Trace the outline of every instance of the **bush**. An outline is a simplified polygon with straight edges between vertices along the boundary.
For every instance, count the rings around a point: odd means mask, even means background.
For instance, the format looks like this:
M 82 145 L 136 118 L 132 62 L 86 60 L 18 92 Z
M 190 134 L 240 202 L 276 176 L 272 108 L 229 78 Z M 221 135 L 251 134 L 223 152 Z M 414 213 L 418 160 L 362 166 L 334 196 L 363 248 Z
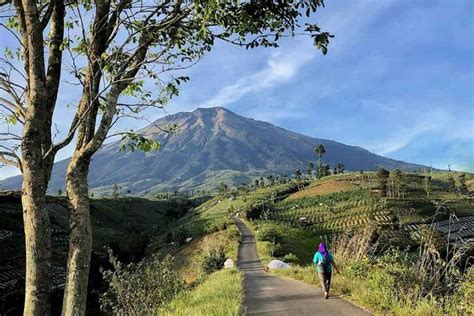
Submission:
M 110 270 L 102 271 L 104 279 L 108 287 L 107 291 L 101 295 L 100 301 L 102 310 L 115 315 L 119 314 L 124 315 L 138 315 L 151 314 L 160 307 L 165 305 L 181 291 L 184 287 L 184 283 L 179 273 L 173 269 L 173 258 L 168 255 L 162 259 L 157 254 L 148 259 L 135 264 L 122 265 L 109 251 L 111 263 L 114 269 Z
M 190 231 L 183 226 L 182 226 L 173 231 L 173 233 L 172 233 L 174 241 L 180 246 L 184 244 L 186 240 L 190 235 Z
M 361 260 L 357 260 L 351 261 L 345 264 L 343 272 L 345 277 L 346 276 L 350 278 L 366 278 L 368 274 L 370 267 L 369 262 L 366 258 Z
M 289 263 L 296 264 L 299 262 L 299 258 L 295 255 L 291 253 L 288 253 L 282 258 L 285 263 Z
M 203 250 L 202 256 L 201 267 L 202 272 L 208 274 L 213 272 L 222 268 L 224 263 L 226 259 L 225 251 L 223 246 L 219 244 L 211 244 Z
M 272 212 L 274 208 L 274 204 L 269 202 L 260 202 L 260 203 L 253 205 L 250 209 L 246 211 L 246 218 L 249 220 L 255 220 L 260 219 L 263 217 L 268 216 L 268 214 Z
M 228 238 L 228 239 L 233 240 L 240 240 L 241 236 L 240 230 L 234 225 L 230 225 L 232 226 L 228 226 L 226 230 L 226 234 Z
M 368 298 L 369 302 L 374 305 L 383 310 L 389 310 L 396 298 L 396 279 L 388 270 L 384 269 L 378 269 L 371 272 L 367 284 L 368 284 L 369 292 L 371 294 Z
M 270 224 L 263 224 L 259 229 L 256 236 L 258 241 L 266 241 L 270 242 L 274 244 L 278 244 L 282 242 L 283 240 L 283 235 L 281 231 L 276 227 Z

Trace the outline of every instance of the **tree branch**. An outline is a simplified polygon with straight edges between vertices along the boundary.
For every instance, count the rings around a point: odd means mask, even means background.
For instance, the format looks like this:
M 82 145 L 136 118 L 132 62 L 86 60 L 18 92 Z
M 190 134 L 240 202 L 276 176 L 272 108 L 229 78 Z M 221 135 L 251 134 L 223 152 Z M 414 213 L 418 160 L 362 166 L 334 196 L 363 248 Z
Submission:
M 21 170 L 22 170 L 21 160 L 20 159 L 16 154 L 9 152 L 4 151 L 0 151 L 0 163 L 16 167 Z M 14 160 L 9 159 L 6 157 L 10 157 L 14 159 Z

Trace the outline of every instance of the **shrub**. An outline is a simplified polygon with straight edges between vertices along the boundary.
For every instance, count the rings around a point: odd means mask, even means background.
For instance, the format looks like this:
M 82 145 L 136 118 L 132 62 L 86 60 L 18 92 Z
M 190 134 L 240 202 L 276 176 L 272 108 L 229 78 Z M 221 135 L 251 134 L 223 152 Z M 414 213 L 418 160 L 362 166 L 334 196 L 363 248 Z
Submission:
M 168 303 L 173 298 L 184 288 L 184 283 L 178 272 L 173 269 L 173 258 L 168 255 L 162 259 L 157 254 L 147 260 L 143 260 L 136 264 L 123 265 L 109 251 L 111 263 L 114 269 L 110 270 L 102 271 L 103 276 L 108 288 L 106 292 L 101 295 L 100 301 L 102 310 L 115 315 L 136 315 L 153 314 L 153 311 Z
M 223 219 L 214 219 L 206 224 L 204 231 L 206 234 L 210 234 L 216 232 L 226 230 L 229 225 L 230 221 L 226 218 L 221 218 Z
M 385 310 L 390 309 L 393 303 L 396 299 L 396 290 L 395 292 L 396 281 L 395 277 L 386 269 L 378 269 L 371 272 L 367 283 L 371 294 L 368 298 L 369 302 L 381 309 Z
M 202 272 L 208 274 L 213 272 L 223 267 L 223 265 L 226 259 L 225 251 L 223 246 L 219 244 L 215 244 L 209 246 L 204 249 L 202 256 L 201 266 Z
M 291 253 L 288 253 L 282 258 L 285 263 L 289 263 L 296 264 L 299 262 L 299 258 L 295 255 Z
M 272 212 L 274 208 L 274 204 L 269 202 L 262 202 L 252 206 L 249 210 L 246 211 L 246 218 L 250 220 L 253 220 L 260 219 L 263 217 L 269 216 L 267 215 Z
M 259 229 L 256 236 L 258 241 L 266 241 L 270 242 L 274 244 L 278 244 L 282 242 L 283 240 L 283 236 L 281 231 L 276 227 L 270 224 L 263 224 Z
M 240 240 L 241 234 L 239 229 L 234 225 L 232 225 L 227 227 L 226 232 L 227 237 L 231 240 Z
M 190 232 L 184 226 L 180 226 L 182 227 L 178 227 L 175 231 L 174 229 L 173 233 L 172 233 L 174 241 L 180 246 L 184 244 L 186 240 L 190 235 Z
M 346 263 L 343 271 L 344 275 L 350 278 L 363 278 L 367 277 L 370 267 L 369 262 L 366 258 L 361 260 L 356 260 Z

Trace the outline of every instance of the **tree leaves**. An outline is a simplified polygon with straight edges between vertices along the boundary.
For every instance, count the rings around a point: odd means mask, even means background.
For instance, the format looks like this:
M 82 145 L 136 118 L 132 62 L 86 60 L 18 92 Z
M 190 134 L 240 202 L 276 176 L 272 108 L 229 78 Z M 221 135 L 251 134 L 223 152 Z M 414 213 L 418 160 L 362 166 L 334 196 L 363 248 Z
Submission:
M 133 131 L 129 131 L 124 134 L 121 140 L 120 151 L 125 151 L 129 150 L 133 153 L 137 149 L 144 152 L 148 152 L 155 151 L 160 149 L 161 145 L 159 141 L 147 138 Z

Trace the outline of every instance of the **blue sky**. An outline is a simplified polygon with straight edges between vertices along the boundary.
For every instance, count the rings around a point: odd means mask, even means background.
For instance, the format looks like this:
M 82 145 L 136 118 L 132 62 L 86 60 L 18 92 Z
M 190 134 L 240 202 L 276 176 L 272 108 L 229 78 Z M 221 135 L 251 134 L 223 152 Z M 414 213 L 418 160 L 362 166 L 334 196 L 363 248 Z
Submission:
M 332 32 L 336 36 L 331 42 L 328 55 L 324 56 L 312 46 L 309 38 L 296 38 L 283 41 L 278 49 L 257 49 L 252 51 L 220 44 L 196 66 L 189 70 L 191 81 L 182 86 L 181 95 L 166 108 L 167 113 L 192 110 L 198 107 L 224 106 L 241 115 L 270 122 L 279 126 L 314 137 L 327 138 L 351 145 L 358 145 L 384 156 L 445 169 L 449 163 L 453 169 L 474 171 L 474 1 L 396 0 L 348 0 L 344 1 L 326 0 L 326 7 L 312 18 L 325 30 Z M 56 116 L 59 126 L 70 119 L 72 111 L 62 106 Z M 118 128 L 137 128 L 147 125 L 147 121 L 122 121 Z M 75 92 L 67 92 L 60 97 L 61 105 L 75 101 Z M 14 174 L 13 169 L 1 168 L 0 179 Z M 151 119 L 156 119 L 166 114 L 162 110 L 146 114 Z M 70 154 L 70 148 L 58 155 L 62 159 Z

